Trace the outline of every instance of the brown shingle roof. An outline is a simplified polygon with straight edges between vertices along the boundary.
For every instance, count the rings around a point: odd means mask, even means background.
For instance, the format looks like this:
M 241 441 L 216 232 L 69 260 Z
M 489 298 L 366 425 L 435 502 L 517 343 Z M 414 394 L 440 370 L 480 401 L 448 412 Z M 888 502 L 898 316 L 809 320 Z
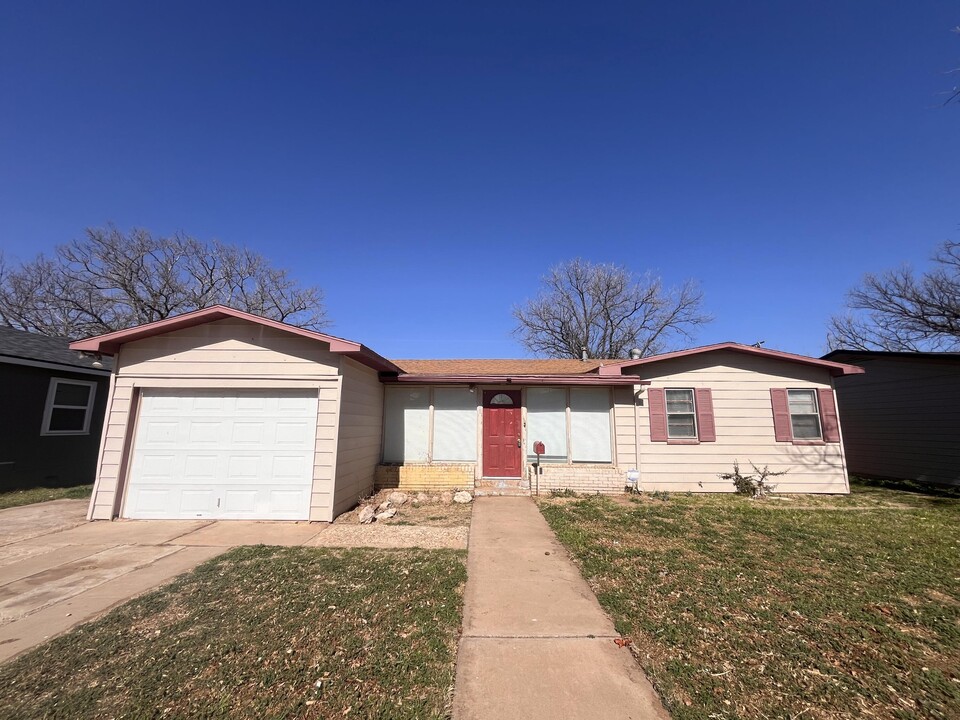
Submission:
M 574 359 L 448 359 L 444 360 L 430 359 L 392 360 L 406 373 L 412 375 L 476 375 L 480 376 L 495 375 L 563 375 L 593 373 L 603 364 L 613 362 L 608 360 L 591 359 L 586 361 Z

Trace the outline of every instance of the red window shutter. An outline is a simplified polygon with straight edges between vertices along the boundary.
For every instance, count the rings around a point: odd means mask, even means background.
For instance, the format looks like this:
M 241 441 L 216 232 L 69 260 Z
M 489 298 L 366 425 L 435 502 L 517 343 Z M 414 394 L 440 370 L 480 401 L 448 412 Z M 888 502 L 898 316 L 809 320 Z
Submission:
M 700 442 L 716 442 L 716 432 L 712 396 L 712 391 L 708 388 L 699 388 L 695 390 L 696 400 L 696 409 L 698 432 L 698 438 Z
M 819 406 L 822 426 L 823 438 L 825 442 L 837 443 L 840 442 L 840 432 L 839 423 L 835 401 L 834 391 L 830 389 L 822 388 L 818 390 Z
M 787 395 L 787 390 L 782 388 L 770 388 L 773 413 L 775 436 L 776 441 L 781 442 L 789 442 L 793 441 L 791 420 Z
M 648 390 L 649 404 L 650 436 L 652 442 L 666 442 L 668 438 L 667 435 L 667 424 L 665 398 L 665 393 L 663 388 L 651 388 Z

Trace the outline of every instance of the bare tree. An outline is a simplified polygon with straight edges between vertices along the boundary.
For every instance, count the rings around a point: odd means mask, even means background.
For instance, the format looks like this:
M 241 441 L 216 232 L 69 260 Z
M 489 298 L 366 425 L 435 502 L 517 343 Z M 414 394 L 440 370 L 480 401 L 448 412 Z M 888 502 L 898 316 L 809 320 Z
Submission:
M 103 229 L 88 229 L 84 237 L 57 248 L 51 257 L 42 255 L 13 269 L 0 258 L 0 319 L 5 325 L 46 335 L 77 338 L 90 336 L 162 319 L 196 309 L 222 304 L 303 327 L 318 329 L 327 325 L 321 289 L 301 286 L 283 270 L 271 266 L 266 259 L 251 250 L 214 241 L 206 243 L 182 234 L 160 237 L 139 228 L 125 233 L 110 225 Z
M 712 320 L 702 310 L 703 293 L 695 282 L 689 281 L 678 287 L 665 288 L 661 279 L 648 273 L 638 278 L 625 267 L 613 264 L 595 264 L 578 258 L 552 268 L 543 280 L 539 296 L 512 310 L 517 323 L 514 333 L 523 345 L 535 354 L 559 358 L 580 358 L 583 347 L 591 358 L 626 358 L 631 349 L 639 348 L 643 356 L 661 352 L 678 338 L 691 338 L 695 328 Z
M 934 266 L 918 277 L 906 266 L 877 275 L 867 274 L 848 295 L 848 311 L 831 319 L 828 329 L 828 344 L 830 348 L 900 351 L 960 351 L 960 242 L 946 241 L 933 256 Z

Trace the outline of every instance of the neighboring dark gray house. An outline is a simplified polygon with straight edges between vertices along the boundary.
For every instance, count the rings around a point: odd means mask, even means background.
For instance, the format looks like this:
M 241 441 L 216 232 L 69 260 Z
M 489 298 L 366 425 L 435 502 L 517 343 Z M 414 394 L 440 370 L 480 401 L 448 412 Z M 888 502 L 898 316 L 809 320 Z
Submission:
M 866 370 L 863 375 L 839 377 L 835 379 L 840 419 L 849 473 L 866 477 L 907 479 L 936 484 L 960 484 L 960 353 L 934 352 L 893 352 L 838 350 L 823 356 L 827 360 L 858 365 Z
M 35 487 L 66 487 L 93 482 L 108 391 L 111 359 L 98 360 L 68 349 L 69 340 L 44 336 L 0 326 L 0 490 Z

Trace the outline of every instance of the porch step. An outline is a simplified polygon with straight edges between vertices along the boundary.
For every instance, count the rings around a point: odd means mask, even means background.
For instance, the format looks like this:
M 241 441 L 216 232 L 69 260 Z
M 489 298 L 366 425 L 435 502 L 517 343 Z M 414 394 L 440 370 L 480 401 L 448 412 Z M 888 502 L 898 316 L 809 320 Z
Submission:
M 474 482 L 474 496 L 528 496 L 531 494 L 528 481 L 523 480 L 482 479 Z

